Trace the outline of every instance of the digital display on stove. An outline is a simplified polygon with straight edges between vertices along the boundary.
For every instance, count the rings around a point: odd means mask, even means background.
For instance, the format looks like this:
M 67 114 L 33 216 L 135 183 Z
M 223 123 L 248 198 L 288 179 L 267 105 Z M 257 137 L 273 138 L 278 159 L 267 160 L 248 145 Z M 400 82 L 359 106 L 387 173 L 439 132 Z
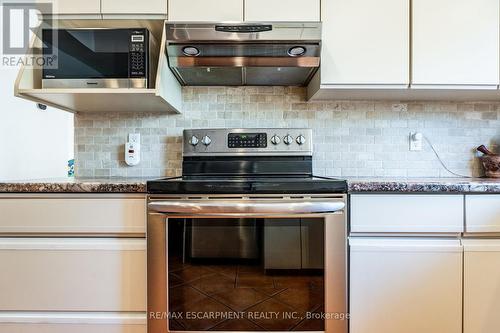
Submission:
M 267 148 L 267 133 L 228 133 L 228 148 Z

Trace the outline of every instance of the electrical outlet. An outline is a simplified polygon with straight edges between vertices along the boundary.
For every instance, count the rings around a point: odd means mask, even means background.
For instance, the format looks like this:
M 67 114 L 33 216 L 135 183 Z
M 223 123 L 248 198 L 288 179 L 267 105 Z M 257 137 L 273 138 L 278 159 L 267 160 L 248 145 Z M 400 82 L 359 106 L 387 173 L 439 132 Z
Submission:
M 140 141 L 140 133 L 129 133 L 128 136 L 128 142 L 133 143 L 138 143 L 139 145 Z
M 423 142 L 423 137 L 422 133 L 418 132 L 410 132 L 409 137 L 409 150 L 412 151 L 420 151 L 422 150 Z

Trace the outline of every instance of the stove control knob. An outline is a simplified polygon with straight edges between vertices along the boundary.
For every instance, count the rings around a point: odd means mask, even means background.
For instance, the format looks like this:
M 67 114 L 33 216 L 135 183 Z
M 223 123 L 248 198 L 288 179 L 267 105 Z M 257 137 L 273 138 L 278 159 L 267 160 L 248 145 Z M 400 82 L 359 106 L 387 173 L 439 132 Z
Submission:
M 206 135 L 206 136 L 203 137 L 201 141 L 205 146 L 206 146 L 210 145 L 212 141 L 210 137 Z
M 283 139 L 283 140 L 286 145 L 290 145 L 293 141 L 293 139 L 290 135 L 286 135 Z
M 301 145 L 305 144 L 306 140 L 306 139 L 303 135 L 299 135 L 296 139 L 297 144 Z
M 276 135 L 273 135 L 270 140 L 273 145 L 278 145 L 281 141 L 280 137 Z
M 193 135 L 189 141 L 189 142 L 192 146 L 196 146 L 199 142 L 199 141 L 198 137 L 197 137 Z

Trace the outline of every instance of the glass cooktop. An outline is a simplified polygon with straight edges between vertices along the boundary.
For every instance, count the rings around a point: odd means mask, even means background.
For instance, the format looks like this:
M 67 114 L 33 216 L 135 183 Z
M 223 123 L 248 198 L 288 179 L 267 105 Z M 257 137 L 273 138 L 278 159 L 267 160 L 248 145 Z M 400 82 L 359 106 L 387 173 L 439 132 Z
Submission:
M 254 176 L 250 177 L 244 176 L 198 176 L 180 177 L 160 179 L 147 182 L 147 189 L 149 194 L 301 194 L 332 193 L 347 193 L 347 181 L 333 178 L 310 176 L 289 176 L 277 175 L 275 176 Z

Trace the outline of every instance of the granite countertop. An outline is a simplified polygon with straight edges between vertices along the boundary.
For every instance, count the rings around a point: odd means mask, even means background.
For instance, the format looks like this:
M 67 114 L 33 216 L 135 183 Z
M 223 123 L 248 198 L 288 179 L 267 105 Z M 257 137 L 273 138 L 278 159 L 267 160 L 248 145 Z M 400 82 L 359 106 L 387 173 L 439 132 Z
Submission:
M 373 192 L 371 193 L 382 192 L 409 193 L 500 193 L 500 179 L 484 178 L 348 178 L 348 187 L 350 193 Z
M 89 193 L 146 193 L 146 181 L 152 178 L 133 178 L 111 177 L 109 178 L 66 178 L 44 179 L 13 181 L 0 181 L 0 193 Z
M 375 193 L 379 192 L 390 193 L 500 193 L 500 179 L 470 178 L 347 178 L 350 193 Z M 0 181 L 0 193 L 146 193 L 146 182 L 152 178 L 130 178 L 112 177 L 110 178 L 69 178 L 14 181 Z

